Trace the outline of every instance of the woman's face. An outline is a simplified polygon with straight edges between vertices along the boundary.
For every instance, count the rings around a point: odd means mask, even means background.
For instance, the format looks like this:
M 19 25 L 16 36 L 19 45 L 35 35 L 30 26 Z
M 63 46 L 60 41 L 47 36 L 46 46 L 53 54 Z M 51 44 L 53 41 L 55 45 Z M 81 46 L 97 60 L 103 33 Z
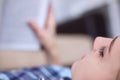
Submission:
M 91 53 L 86 55 L 87 56 L 84 56 L 73 64 L 72 68 L 73 80 L 117 80 L 119 77 L 118 73 L 119 75 L 120 63 L 120 37 L 118 37 L 114 39 L 99 37 L 95 39 L 94 45 L 93 49 Z

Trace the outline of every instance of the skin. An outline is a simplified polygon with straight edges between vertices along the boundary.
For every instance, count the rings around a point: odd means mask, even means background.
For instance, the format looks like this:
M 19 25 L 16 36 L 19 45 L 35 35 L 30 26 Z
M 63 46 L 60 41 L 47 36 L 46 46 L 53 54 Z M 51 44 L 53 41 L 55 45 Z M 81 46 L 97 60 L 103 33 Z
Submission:
M 73 80 L 120 80 L 119 76 L 120 66 L 120 44 L 119 46 L 120 42 L 120 37 L 117 37 L 113 44 L 112 45 L 111 49 L 110 47 L 111 43 L 113 40 L 113 39 L 101 37 L 97 37 L 94 43 L 93 51 L 87 55 L 85 56 L 83 57 L 85 58 L 80 59 L 74 63 L 72 68 Z M 103 47 L 105 47 L 104 52 L 104 56 L 100 56 L 100 49 Z
M 120 76 L 119 78 L 120 72 L 120 41 L 120 37 L 115 38 L 115 40 L 111 39 L 112 38 L 97 37 L 94 42 L 93 49 L 91 52 L 86 55 L 85 55 L 75 62 L 72 67 L 72 73 L 73 79 L 71 80 L 120 80 Z M 32 20 L 29 21 L 30 26 L 36 34 L 37 35 L 39 40 L 41 40 L 42 43 L 45 48 L 45 50 L 47 54 L 49 60 L 47 61 L 52 61 L 49 63 L 54 64 L 60 64 L 59 55 L 58 56 L 55 42 L 55 22 L 53 12 L 51 7 L 50 10 L 46 24 L 45 28 L 44 29 L 40 29 L 36 22 L 35 22 Z M 112 42 L 112 46 L 111 44 Z
M 29 23 L 30 28 L 34 31 L 40 41 L 44 47 L 44 50 L 46 53 L 48 64 L 53 64 L 60 65 L 61 63 L 60 62 L 59 55 L 56 53 L 58 53 L 56 47 L 56 41 L 55 43 L 56 39 L 56 35 L 55 31 L 56 27 L 54 15 L 52 6 L 49 7 L 48 16 L 46 22 L 46 24 L 43 29 L 40 28 L 37 23 L 33 20 L 29 20 L 28 25 Z

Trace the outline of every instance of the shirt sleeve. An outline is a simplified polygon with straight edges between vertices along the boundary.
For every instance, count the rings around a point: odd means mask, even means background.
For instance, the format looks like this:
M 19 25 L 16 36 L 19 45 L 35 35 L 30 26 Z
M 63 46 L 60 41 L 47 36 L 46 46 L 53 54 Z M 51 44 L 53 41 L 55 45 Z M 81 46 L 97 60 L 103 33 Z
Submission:
M 45 66 L 30 68 L 28 68 L 15 71 L 5 72 L 0 72 L 0 80 L 65 80 L 66 77 L 68 79 L 66 80 L 71 80 L 71 72 L 69 68 L 65 67 L 58 66 L 54 65 L 49 65 L 51 66 Z

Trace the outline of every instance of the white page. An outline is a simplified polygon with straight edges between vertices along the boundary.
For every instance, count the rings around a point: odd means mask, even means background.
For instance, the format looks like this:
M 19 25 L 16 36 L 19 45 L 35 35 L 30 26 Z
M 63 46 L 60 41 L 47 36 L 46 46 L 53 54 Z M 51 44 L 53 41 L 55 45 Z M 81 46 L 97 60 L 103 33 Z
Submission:
M 0 0 L 0 24 L 1 26 L 1 22 L 2 12 L 2 8 L 3 4 L 2 6 L 3 0 Z M 1 29 L 0 28 L 0 30 L 1 30 Z
M 29 26 L 28 25 L 27 23 L 29 19 L 33 19 L 37 22 L 39 23 L 40 27 L 43 27 L 45 25 L 45 21 L 47 16 L 48 11 L 49 1 L 47 0 L 3 0 L 2 13 L 1 22 L 2 24 L 0 26 L 0 49 L 5 50 L 30 50 L 35 51 L 40 49 L 40 44 L 36 36 Z

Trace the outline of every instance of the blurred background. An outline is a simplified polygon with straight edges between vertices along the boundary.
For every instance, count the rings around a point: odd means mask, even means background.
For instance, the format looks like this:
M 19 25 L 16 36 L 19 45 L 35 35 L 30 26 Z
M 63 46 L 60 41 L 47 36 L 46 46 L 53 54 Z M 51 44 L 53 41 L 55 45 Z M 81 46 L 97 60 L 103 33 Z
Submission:
M 119 35 L 120 31 L 120 8 L 119 10 L 120 5 L 120 1 L 118 0 L 68 0 L 64 1 L 60 0 L 61 1 L 53 1 L 57 3 L 55 8 L 56 12 L 56 17 L 59 24 L 58 31 L 58 33 L 62 33 L 77 34 L 85 34 L 90 36 L 94 38 L 94 37 L 99 36 L 114 37 L 118 35 Z
M 93 41 L 97 36 L 110 37 L 112 38 L 116 36 L 120 35 L 120 0 L 52 0 L 53 6 L 54 6 L 55 16 L 57 24 L 57 45 L 62 62 L 65 65 L 70 65 L 76 60 L 83 54 L 88 53 L 92 48 Z M 2 0 L 0 0 L 0 5 L 2 5 Z M 34 52 L 30 52 L 28 53 L 32 53 Z
M 116 36 L 120 35 L 120 0 L 57 0 L 53 2 L 56 2 L 55 9 L 57 22 L 58 24 L 57 30 L 58 38 L 58 43 L 60 48 L 59 52 L 64 53 L 66 53 L 63 55 L 67 55 L 71 54 L 68 59 L 65 58 L 66 56 L 62 59 L 65 61 L 67 61 L 66 63 L 70 61 L 71 62 L 80 57 L 82 53 L 84 54 L 89 52 L 92 48 L 93 40 L 94 42 L 95 37 L 100 36 L 106 37 L 110 37 L 112 38 Z M 64 60 L 65 59 L 67 60 Z

